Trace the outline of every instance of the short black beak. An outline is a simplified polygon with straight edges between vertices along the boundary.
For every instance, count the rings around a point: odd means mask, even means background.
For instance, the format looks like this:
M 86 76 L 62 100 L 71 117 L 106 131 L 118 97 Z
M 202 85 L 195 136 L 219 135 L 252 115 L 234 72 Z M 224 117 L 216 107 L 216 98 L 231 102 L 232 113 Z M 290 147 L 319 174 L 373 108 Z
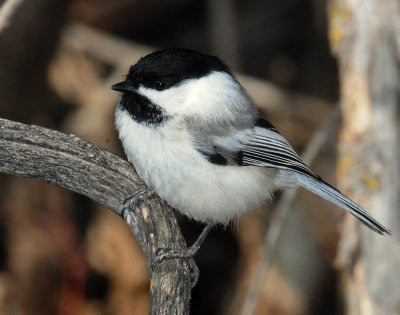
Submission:
M 122 92 L 126 91 L 130 91 L 135 92 L 136 90 L 134 86 L 132 81 L 130 80 L 126 80 L 121 82 L 120 82 L 110 87 L 113 89 L 113 90 Z

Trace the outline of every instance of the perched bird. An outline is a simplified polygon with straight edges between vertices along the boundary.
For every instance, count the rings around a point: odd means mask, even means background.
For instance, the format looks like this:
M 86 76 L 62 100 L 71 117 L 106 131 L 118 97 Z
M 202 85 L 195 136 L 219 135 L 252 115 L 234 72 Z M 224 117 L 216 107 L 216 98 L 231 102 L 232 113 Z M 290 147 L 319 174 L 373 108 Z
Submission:
M 202 235 L 203 239 L 214 222 L 226 224 L 233 219 L 255 209 L 270 199 L 274 191 L 299 185 L 347 210 L 367 226 L 379 234 L 391 233 L 357 204 L 325 182 L 308 167 L 274 126 L 260 116 L 250 96 L 224 63 L 216 57 L 185 49 L 166 49 L 153 52 L 142 58 L 130 68 L 125 80 L 112 86 L 114 90 L 123 92 L 115 113 L 116 127 L 128 159 L 134 166 L 141 179 L 172 207 L 189 217 L 208 224 Z

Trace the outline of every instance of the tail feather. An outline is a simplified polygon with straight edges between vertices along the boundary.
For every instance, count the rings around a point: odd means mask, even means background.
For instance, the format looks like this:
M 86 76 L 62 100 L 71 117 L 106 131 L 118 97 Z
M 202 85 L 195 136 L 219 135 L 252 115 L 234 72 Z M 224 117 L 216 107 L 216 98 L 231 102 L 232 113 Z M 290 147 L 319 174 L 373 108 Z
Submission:
M 306 175 L 297 173 L 297 178 L 300 184 L 301 185 L 316 194 L 326 199 L 348 211 L 360 220 L 364 224 L 376 232 L 382 235 L 387 234 L 391 235 L 391 231 L 385 227 L 377 221 L 357 204 L 336 189 L 325 182 L 321 179 L 314 178 Z

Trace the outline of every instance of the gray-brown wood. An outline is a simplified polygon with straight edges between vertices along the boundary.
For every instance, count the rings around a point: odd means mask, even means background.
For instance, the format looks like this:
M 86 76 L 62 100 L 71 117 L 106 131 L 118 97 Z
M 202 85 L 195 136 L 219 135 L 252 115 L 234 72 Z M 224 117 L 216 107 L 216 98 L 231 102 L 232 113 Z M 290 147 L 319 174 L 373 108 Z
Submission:
M 9 174 L 29 178 L 33 178 L 57 185 L 86 196 L 107 207 L 120 216 L 123 207 L 125 198 L 143 185 L 132 167 L 128 162 L 105 150 L 95 146 L 73 135 L 68 135 L 55 131 L 36 126 L 22 124 L 0 118 L 0 171 Z M 132 211 L 127 211 L 124 216 L 144 251 L 149 267 L 155 256 L 158 248 L 169 247 L 175 249 L 185 249 L 186 245 L 172 211 L 158 196 L 153 196 L 140 203 L 138 207 Z M 189 314 L 189 309 L 191 286 L 191 271 L 187 261 L 180 259 L 170 259 L 156 265 L 151 272 L 149 314 Z
M 400 296 L 400 205 L 400 169 L 399 165 L 400 147 L 399 118 L 400 102 L 399 98 L 400 76 L 398 60 L 398 47 L 399 35 L 396 25 L 400 25 L 400 12 L 397 0 L 367 0 L 363 1 L 333 0 L 329 12 L 331 46 L 339 61 L 343 126 L 340 136 L 339 151 L 338 180 L 343 191 L 391 229 L 392 237 L 383 238 L 365 229 L 360 229 L 353 219 L 348 218 L 343 233 L 338 255 L 338 264 L 343 278 L 342 287 L 345 298 L 345 306 L 346 314 L 399 314 Z

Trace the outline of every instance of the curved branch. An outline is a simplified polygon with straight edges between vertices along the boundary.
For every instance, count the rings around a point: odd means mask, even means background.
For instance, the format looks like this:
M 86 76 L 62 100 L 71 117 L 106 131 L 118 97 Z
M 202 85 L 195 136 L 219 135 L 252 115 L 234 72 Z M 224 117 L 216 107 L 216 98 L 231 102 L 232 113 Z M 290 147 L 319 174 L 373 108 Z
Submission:
M 120 216 L 125 198 L 143 185 L 132 166 L 126 161 L 106 150 L 95 146 L 75 136 L 36 126 L 22 124 L 0 118 L 0 172 L 27 178 L 39 179 L 45 182 L 58 185 L 70 190 L 86 196 L 110 209 Z M 144 251 L 149 267 L 155 257 L 157 249 L 166 247 L 180 249 L 186 248 L 185 242 L 171 209 L 159 197 L 155 196 L 144 201 L 135 209 L 129 213 L 127 221 Z M 191 285 L 190 269 L 187 261 L 179 259 L 170 259 L 156 265 L 151 272 L 150 299 L 150 314 L 189 314 L 189 308 Z

